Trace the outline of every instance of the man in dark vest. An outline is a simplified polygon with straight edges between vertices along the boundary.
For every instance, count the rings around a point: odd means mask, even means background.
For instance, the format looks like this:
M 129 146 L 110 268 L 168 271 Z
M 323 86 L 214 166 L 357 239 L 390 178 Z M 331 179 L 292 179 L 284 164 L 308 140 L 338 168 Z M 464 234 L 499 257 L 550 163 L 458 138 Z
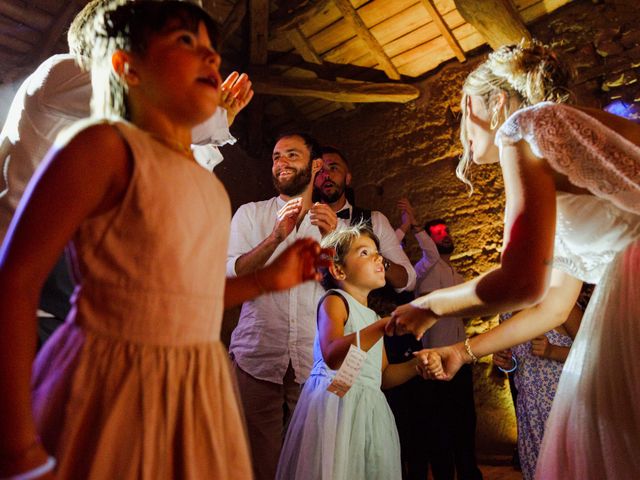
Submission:
M 397 292 L 414 290 L 416 275 L 410 261 L 404 252 L 386 216 L 380 212 L 362 209 L 352 205 L 347 199 L 346 194 L 347 188 L 351 183 L 352 177 L 347 160 L 341 152 L 335 148 L 326 146 L 321 148 L 323 165 L 315 180 L 315 188 L 316 198 L 322 202 L 328 204 L 338 217 L 338 222 L 343 225 L 354 224 L 361 220 L 370 224 L 374 232 L 380 241 L 380 252 L 384 259 L 387 285 L 392 286 Z

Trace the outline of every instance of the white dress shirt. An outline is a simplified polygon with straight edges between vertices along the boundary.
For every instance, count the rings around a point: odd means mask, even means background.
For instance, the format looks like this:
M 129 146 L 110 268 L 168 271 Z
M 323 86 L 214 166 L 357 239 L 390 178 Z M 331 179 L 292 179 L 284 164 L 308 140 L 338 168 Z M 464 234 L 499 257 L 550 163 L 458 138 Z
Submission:
M 71 54 L 58 54 L 44 61 L 20 86 L 11 104 L 0 138 L 0 242 L 4 236 L 26 186 L 38 166 L 54 143 L 58 133 L 77 120 L 90 116 L 91 82 L 90 74 L 81 70 Z M 219 107 L 213 117 L 193 130 L 194 143 L 219 145 L 236 142 L 229 132 L 225 110 Z M 223 158 L 215 146 L 207 145 L 200 147 L 194 146 L 194 156 L 203 167 L 211 170 Z
M 380 242 L 380 254 L 394 263 L 404 267 L 407 272 L 408 279 L 407 283 L 404 287 L 394 289 L 398 292 L 406 290 L 412 291 L 416 284 L 416 273 L 409 259 L 405 253 L 397 237 L 386 216 L 382 213 L 378 211 L 371 211 L 371 218 L 373 230 Z M 348 200 L 340 211 L 347 209 L 350 211 L 349 219 L 338 218 L 339 225 L 348 226 L 350 223 L 352 208 Z
M 4 236 L 28 181 L 52 145 L 57 135 L 62 129 L 78 119 L 88 116 L 91 93 L 90 75 L 79 68 L 71 55 L 54 55 L 45 61 L 25 80 L 16 93 L 9 110 L 6 121 L 0 135 L 0 164 L 2 168 L 2 178 L 0 182 L 0 240 Z
M 417 277 L 416 282 L 416 298 L 438 289 L 453 286 L 464 282 L 464 278 L 440 256 L 436 245 L 428 234 L 423 230 L 415 235 L 422 252 L 422 257 L 414 266 Z M 466 336 L 462 319 L 458 317 L 443 317 L 421 337 L 424 348 L 433 348 L 450 345 L 464 340 Z M 402 231 L 398 229 L 397 234 L 401 239 Z
M 302 384 L 308 378 L 313 362 L 313 345 L 317 329 L 316 319 L 317 303 L 325 291 L 318 282 L 309 281 L 287 291 L 268 293 L 243 304 L 238 324 L 232 334 L 230 352 L 241 369 L 256 378 L 281 385 L 290 360 L 295 373 L 296 382 Z M 237 259 L 257 246 L 272 232 L 277 219 L 277 212 L 287 203 L 278 197 L 263 201 L 244 204 L 234 214 L 231 225 L 227 262 L 227 276 L 236 276 L 235 266 Z M 299 238 L 310 237 L 318 241 L 322 238 L 319 229 L 310 223 L 308 212 L 300 224 L 276 249 L 267 264 Z

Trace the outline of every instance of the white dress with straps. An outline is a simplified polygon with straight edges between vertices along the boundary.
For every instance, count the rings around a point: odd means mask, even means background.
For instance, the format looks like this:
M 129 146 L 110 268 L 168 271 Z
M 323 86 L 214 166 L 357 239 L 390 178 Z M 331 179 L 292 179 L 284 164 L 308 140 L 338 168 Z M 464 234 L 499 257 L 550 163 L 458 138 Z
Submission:
M 545 433 L 536 473 L 538 479 L 616 480 L 634 478 L 640 474 L 640 457 L 637 452 L 640 441 L 640 287 L 638 280 L 640 272 L 640 148 L 583 111 L 564 105 L 545 102 L 519 111 L 510 117 L 496 134 L 496 143 L 500 146 L 525 140 L 537 156 L 544 158 L 553 169 L 563 174 L 575 185 L 589 190 L 593 195 L 578 195 L 559 192 L 557 196 L 557 213 L 554 266 L 584 281 L 597 284 L 563 371 Z

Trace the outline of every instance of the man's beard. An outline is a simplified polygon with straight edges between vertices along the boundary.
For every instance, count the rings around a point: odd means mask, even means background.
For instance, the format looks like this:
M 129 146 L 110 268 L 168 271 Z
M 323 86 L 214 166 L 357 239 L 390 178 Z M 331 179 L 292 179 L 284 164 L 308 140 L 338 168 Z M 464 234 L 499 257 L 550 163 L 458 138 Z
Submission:
M 291 197 L 299 195 L 307 188 L 311 180 L 312 170 L 311 161 L 309 161 L 307 167 L 302 170 L 297 172 L 290 178 L 280 182 L 277 177 L 273 175 L 272 176 L 273 185 L 280 194 L 283 194 Z
M 455 247 L 453 242 L 451 242 L 446 244 L 438 243 L 436 245 L 437 249 L 440 254 L 448 255 L 452 253 L 453 253 Z
M 324 192 L 322 188 L 315 188 L 318 197 L 322 203 L 331 204 L 335 203 L 341 198 L 344 193 L 345 187 L 344 185 L 339 185 L 334 183 L 335 189 L 333 193 L 328 194 Z

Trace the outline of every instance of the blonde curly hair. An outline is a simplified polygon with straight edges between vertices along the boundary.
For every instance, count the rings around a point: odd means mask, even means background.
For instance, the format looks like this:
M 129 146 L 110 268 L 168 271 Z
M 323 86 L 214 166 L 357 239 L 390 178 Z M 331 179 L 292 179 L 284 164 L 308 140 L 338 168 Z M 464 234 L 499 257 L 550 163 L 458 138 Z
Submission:
M 544 101 L 563 103 L 568 102 L 571 96 L 568 86 L 571 75 L 552 50 L 536 40 L 530 42 L 504 46 L 489 54 L 488 58 L 467 77 L 462 89 L 461 109 L 462 113 L 460 135 L 463 151 L 455 173 L 473 192 L 473 187 L 468 177 L 468 173 L 472 159 L 465 124 L 468 115 L 467 100 L 470 95 L 482 97 L 489 110 L 493 110 L 500 93 L 505 93 L 509 101 L 505 102 L 500 113 L 501 123 L 517 110 Z
M 381 246 L 378 238 L 373 231 L 371 226 L 366 221 L 362 220 L 355 224 L 348 226 L 340 227 L 326 235 L 320 242 L 320 247 L 333 249 L 335 253 L 333 259 L 334 264 L 340 265 L 344 265 L 345 258 L 351 249 L 353 242 L 361 236 L 367 236 L 373 240 L 378 250 Z M 327 268 L 322 271 L 323 277 L 321 284 L 326 290 L 334 288 L 338 288 L 338 285 Z

